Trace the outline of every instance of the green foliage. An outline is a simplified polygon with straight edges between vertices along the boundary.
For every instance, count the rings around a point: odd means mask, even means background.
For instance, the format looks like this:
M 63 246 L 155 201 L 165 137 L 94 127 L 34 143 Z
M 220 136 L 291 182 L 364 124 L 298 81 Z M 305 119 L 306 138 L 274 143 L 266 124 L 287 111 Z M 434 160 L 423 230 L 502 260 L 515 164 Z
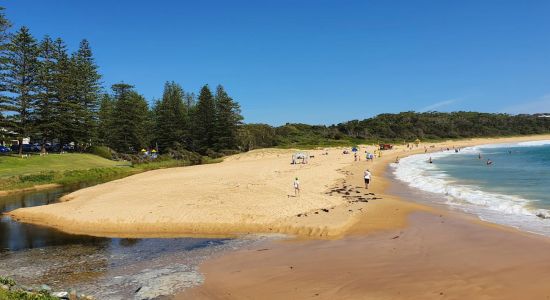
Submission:
M 240 113 L 241 112 L 239 104 L 232 99 L 220 84 L 217 88 L 215 98 L 216 109 L 215 134 L 215 143 L 214 147 L 217 151 L 229 149 L 236 149 L 237 145 L 238 127 L 242 122 L 243 118 Z
M 148 105 L 146 101 L 143 97 L 133 90 L 133 86 L 121 83 L 112 86 L 114 93 L 114 107 L 110 121 L 110 127 L 108 130 L 110 133 L 109 144 L 115 151 L 125 153 L 136 153 L 146 146 L 150 142 L 146 140 L 148 130 L 150 130 Z
M 175 146 L 175 144 L 190 146 L 189 126 L 188 113 L 189 110 L 184 101 L 185 94 L 181 86 L 173 82 L 167 82 L 165 85 L 162 100 L 157 102 L 154 108 L 154 117 L 155 121 L 154 128 L 155 133 L 154 136 L 156 144 L 162 153 Z
M 468 112 L 455 112 L 451 113 L 431 112 L 422 113 L 410 112 L 403 112 L 398 114 L 382 114 L 370 119 L 350 121 L 331 127 L 350 136 L 374 140 L 378 139 L 399 141 L 419 139 L 443 139 L 521 135 L 540 134 L 550 132 L 550 120 L 533 115 L 516 115 Z
M 104 94 L 101 99 L 100 106 L 98 113 L 98 134 L 97 139 L 98 143 L 103 144 L 110 144 L 111 142 L 110 135 L 110 131 L 113 125 L 112 126 L 113 119 L 112 121 L 114 106 L 114 101 L 109 94 Z
M 122 178 L 145 171 L 156 169 L 190 165 L 189 161 L 183 161 L 170 160 L 147 163 L 137 164 L 132 167 L 128 166 L 98 168 L 79 170 L 55 171 L 11 177 L 0 179 L 0 190 L 6 190 L 19 189 L 47 184 L 58 184 L 67 186 L 76 185 L 82 183 L 93 184 L 97 184 L 113 180 Z
M 271 127 L 270 125 L 264 124 L 245 124 L 240 126 L 237 135 L 237 140 L 238 148 L 243 151 L 247 151 L 259 148 L 272 147 L 277 145 L 275 128 Z
M 87 154 L 70 153 L 68 154 L 50 154 L 43 156 L 33 155 L 28 158 L 23 159 L 19 157 L 11 156 L 0 156 L 0 179 L 16 176 L 33 174 L 37 174 L 45 172 L 53 171 L 57 172 L 62 171 L 80 169 L 87 169 L 109 167 L 113 167 L 121 165 L 127 165 L 127 163 L 108 160 L 95 155 Z
M 59 103 L 56 90 L 58 76 L 57 71 L 57 59 L 56 50 L 54 42 L 50 37 L 46 36 L 40 44 L 38 74 L 37 78 L 39 87 L 38 100 L 35 109 L 35 121 L 36 129 L 40 132 L 41 142 L 42 145 L 56 137 L 59 133 L 61 129 L 61 125 L 58 118 L 59 108 Z
M 37 174 L 23 175 L 19 176 L 19 181 L 33 183 L 33 184 L 45 182 L 51 182 L 55 177 L 55 172 L 49 171 L 51 172 L 44 172 Z
M 70 130 L 71 135 L 70 141 L 75 142 L 80 149 L 86 149 L 92 142 L 95 136 L 96 128 L 97 113 L 99 106 L 100 77 L 101 78 L 97 70 L 98 68 L 95 64 L 91 48 L 88 41 L 85 39 L 80 42 L 79 49 L 70 57 L 70 73 L 72 80 L 71 98 L 72 102 L 72 119 Z
M 108 147 L 106 146 L 92 146 L 90 149 L 90 153 L 104 158 L 107 159 L 112 160 L 113 158 L 112 150 Z
M 12 287 L 10 286 L 15 286 L 16 284 L 16 283 L 13 279 L 5 277 L 0 276 L 0 284 L 6 285 Z
M 23 27 L 12 36 L 5 52 L 3 68 L 4 73 L 2 86 L 9 93 L 0 98 L 0 106 L 3 111 L 10 112 L 5 117 L 9 126 L 20 140 L 28 136 L 33 133 L 33 120 L 39 87 L 37 82 L 39 64 L 38 60 L 39 48 L 34 38 L 30 33 L 29 28 Z
M 0 275 L 0 284 L 9 286 L 10 290 L 7 290 L 0 288 L 0 300 L 58 300 L 59 298 L 51 296 L 47 291 L 41 291 L 36 293 L 32 292 L 23 291 L 16 287 L 16 283 L 13 279 L 9 278 L 1 277 Z
M 189 151 L 184 148 L 180 146 L 181 147 L 175 147 L 168 150 L 166 155 L 165 156 L 165 157 L 169 157 L 171 159 L 180 161 L 184 161 L 188 162 L 189 165 L 201 164 L 203 159 L 201 155 L 197 153 Z
M 20 290 L 11 291 L 0 289 L 0 300 L 59 300 L 59 298 L 52 296 L 48 293 L 46 291 L 42 291 L 37 293 L 32 292 L 28 292 Z
M 216 116 L 215 112 L 216 110 L 215 101 L 207 84 L 201 89 L 193 118 L 193 122 L 194 126 L 193 131 L 193 149 L 201 153 L 205 153 L 210 148 L 212 148 L 215 142 L 215 128 Z

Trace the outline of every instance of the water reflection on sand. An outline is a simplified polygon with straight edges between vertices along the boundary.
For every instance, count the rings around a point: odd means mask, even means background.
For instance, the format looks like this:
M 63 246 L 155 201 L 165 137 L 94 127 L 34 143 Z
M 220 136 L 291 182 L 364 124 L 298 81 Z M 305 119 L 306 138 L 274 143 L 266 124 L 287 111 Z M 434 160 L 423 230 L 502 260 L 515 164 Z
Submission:
M 262 239 L 215 239 L 207 238 L 134 239 L 102 238 L 68 234 L 48 228 L 15 222 L 5 215 L 0 220 L 0 275 L 11 277 L 20 283 L 31 287 L 46 284 L 52 287 L 55 292 L 74 288 L 79 292 L 94 296 L 100 299 L 138 299 L 153 298 L 163 295 L 169 295 L 184 288 L 200 284 L 204 278 L 197 270 L 199 262 L 226 249 L 240 248 L 257 242 Z M 15 194 L 0 198 L 0 211 L 5 212 L 21 207 L 27 207 L 54 203 L 64 194 L 81 187 L 71 187 L 21 194 Z

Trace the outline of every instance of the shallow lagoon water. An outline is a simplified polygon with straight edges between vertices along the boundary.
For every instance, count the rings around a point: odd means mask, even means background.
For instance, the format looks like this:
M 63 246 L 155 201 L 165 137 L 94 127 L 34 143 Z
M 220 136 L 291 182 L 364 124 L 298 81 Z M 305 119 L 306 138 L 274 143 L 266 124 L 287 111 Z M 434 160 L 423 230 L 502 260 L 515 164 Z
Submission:
M 201 283 L 204 279 L 197 269 L 200 262 L 225 250 L 240 248 L 261 241 L 261 238 L 243 239 L 179 238 L 159 238 L 135 239 L 103 238 L 81 235 L 67 234 L 54 229 L 17 222 L 6 216 L 0 216 L 0 276 L 12 277 L 19 283 L 27 286 L 38 287 L 43 283 L 52 287 L 54 291 L 65 291 L 73 287 L 77 292 L 95 296 L 99 299 L 151 299 L 172 293 Z M 18 208 L 50 204 L 56 202 L 63 195 L 82 186 L 16 194 L 0 198 L 0 211 L 5 212 Z

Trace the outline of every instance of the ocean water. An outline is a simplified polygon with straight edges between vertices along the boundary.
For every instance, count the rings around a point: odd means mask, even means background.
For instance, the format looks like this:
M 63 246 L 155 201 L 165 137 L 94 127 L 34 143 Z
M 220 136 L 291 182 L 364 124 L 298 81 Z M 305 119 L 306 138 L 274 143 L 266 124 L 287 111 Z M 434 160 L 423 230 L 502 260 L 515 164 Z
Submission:
M 431 201 L 447 205 L 476 215 L 483 220 L 515 227 L 522 230 L 550 236 L 550 140 L 546 141 L 524 142 L 511 144 L 495 144 L 464 148 L 457 153 L 453 150 L 409 156 L 400 160 L 399 164 L 393 164 L 393 173 L 397 179 L 412 187 L 429 193 Z M 487 159 L 493 161 L 493 165 L 487 165 Z M 431 156 L 433 163 L 427 163 Z

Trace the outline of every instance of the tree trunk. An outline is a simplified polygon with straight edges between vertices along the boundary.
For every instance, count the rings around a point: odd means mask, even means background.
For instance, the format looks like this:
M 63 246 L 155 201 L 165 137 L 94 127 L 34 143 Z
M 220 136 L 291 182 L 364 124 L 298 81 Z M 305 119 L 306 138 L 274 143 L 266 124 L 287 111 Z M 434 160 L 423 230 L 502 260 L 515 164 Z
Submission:
M 46 154 L 46 150 L 45 145 L 46 147 L 46 142 L 45 138 L 42 139 L 41 148 L 41 152 L 43 155 Z
M 23 153 L 23 141 L 22 139 L 18 139 L 19 145 L 19 155 L 22 155 Z

